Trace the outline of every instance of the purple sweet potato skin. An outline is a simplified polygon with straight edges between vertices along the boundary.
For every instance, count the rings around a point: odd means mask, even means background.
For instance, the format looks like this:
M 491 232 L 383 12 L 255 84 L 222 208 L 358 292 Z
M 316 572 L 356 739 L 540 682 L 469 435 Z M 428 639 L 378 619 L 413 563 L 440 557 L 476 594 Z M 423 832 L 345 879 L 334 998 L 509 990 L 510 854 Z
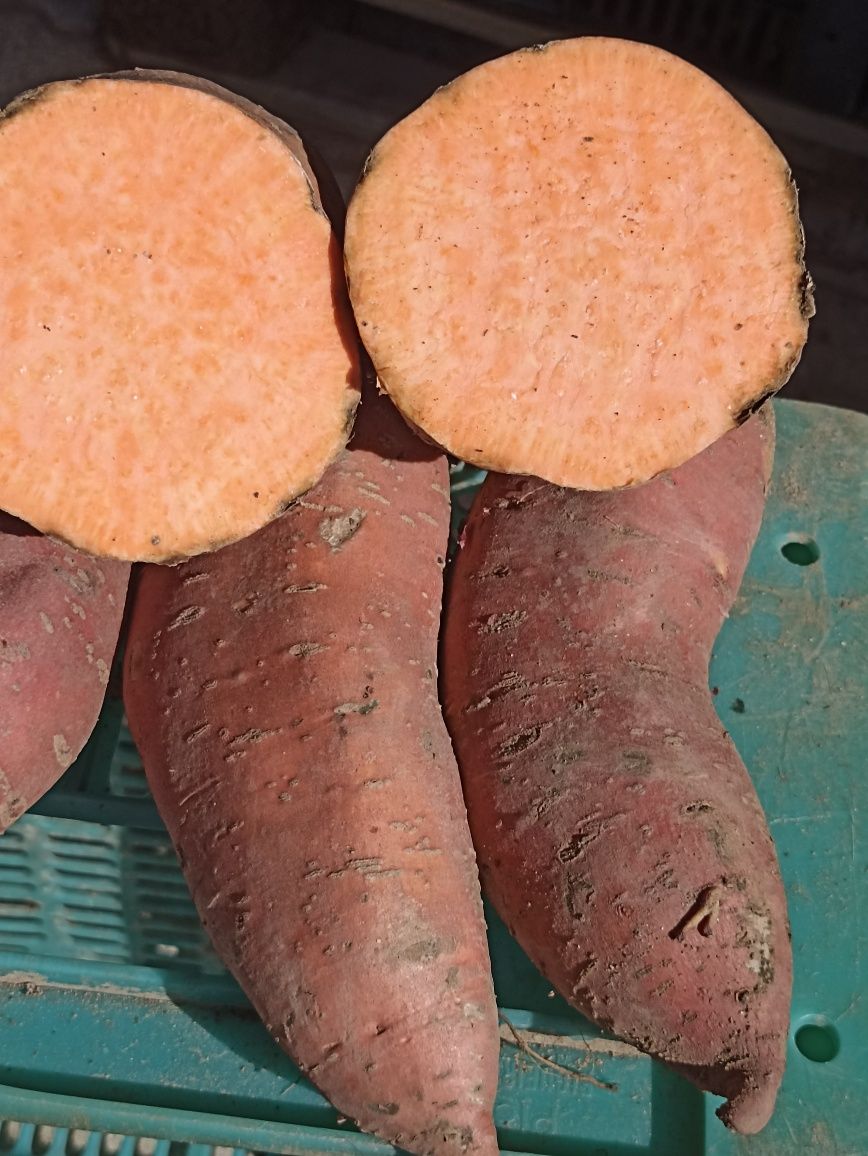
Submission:
M 444 457 L 415 438 L 386 399 L 365 398 L 350 447 L 303 500 L 248 540 L 173 568 L 145 567 L 131 618 L 125 675 L 125 706 L 159 810 L 173 839 L 199 912 L 220 956 L 234 973 L 272 1035 L 338 1108 L 362 1127 L 415 1153 L 497 1153 L 491 1113 L 497 1078 L 499 1037 L 476 866 L 456 764 L 437 698 L 436 653 L 449 515 L 448 473 Z
M 607 494 L 569 491 L 533 480 L 489 475 L 470 513 L 447 601 L 442 677 L 446 717 L 458 757 L 484 888 L 526 951 L 559 992 L 597 1023 L 671 1064 L 701 1087 L 728 1098 L 719 1115 L 735 1131 L 754 1133 L 768 1121 L 784 1068 L 792 967 L 785 898 L 773 843 L 748 773 L 713 709 L 706 676 L 712 644 L 737 592 L 760 524 L 773 453 L 772 414 L 763 411 L 690 462 L 642 487 Z
M 45 537 L 6 513 L 0 513 L 0 830 L 1 834 L 55 783 L 80 752 L 94 728 L 103 703 L 122 618 L 130 569 L 127 563 L 93 557 Z

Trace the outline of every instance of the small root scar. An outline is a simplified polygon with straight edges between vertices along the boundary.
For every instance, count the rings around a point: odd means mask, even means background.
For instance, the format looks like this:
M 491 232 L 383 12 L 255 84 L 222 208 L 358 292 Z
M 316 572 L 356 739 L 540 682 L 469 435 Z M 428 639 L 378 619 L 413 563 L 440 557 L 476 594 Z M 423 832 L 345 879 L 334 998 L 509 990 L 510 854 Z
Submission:
M 348 513 L 338 517 L 324 519 L 319 526 L 320 537 L 330 546 L 333 551 L 339 550 L 359 529 L 365 518 L 366 512 L 358 508 L 354 508 Z
M 682 940 L 687 932 L 696 929 L 703 937 L 710 937 L 719 914 L 720 904 L 724 891 L 724 885 L 716 883 L 704 888 L 688 911 L 669 933 L 669 937 L 674 940 Z
M 205 612 L 205 607 L 192 605 L 186 607 L 179 611 L 171 621 L 166 625 L 166 631 L 173 631 L 179 628 L 185 627 L 197 621 Z
M 63 734 L 55 734 L 52 741 L 55 758 L 60 768 L 65 769 L 70 765 L 73 760 L 72 752 L 68 742 Z
M 337 716 L 345 716 L 351 714 L 358 714 L 363 716 L 371 713 L 377 708 L 379 704 L 377 699 L 371 699 L 367 701 L 358 703 L 352 702 L 345 702 L 335 707 L 333 713 Z

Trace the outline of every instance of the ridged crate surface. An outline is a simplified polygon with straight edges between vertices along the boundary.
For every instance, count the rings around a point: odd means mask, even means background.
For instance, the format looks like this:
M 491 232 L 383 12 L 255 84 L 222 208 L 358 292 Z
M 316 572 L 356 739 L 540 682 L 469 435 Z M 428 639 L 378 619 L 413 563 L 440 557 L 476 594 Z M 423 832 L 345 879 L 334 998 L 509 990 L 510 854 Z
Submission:
M 227 1147 L 175 1142 L 147 1137 L 132 1137 L 109 1133 L 102 1134 L 80 1129 L 71 1129 L 42 1124 L 26 1124 L 13 1121 L 0 1122 L 0 1155 L 5 1156 L 254 1156 L 249 1151 Z

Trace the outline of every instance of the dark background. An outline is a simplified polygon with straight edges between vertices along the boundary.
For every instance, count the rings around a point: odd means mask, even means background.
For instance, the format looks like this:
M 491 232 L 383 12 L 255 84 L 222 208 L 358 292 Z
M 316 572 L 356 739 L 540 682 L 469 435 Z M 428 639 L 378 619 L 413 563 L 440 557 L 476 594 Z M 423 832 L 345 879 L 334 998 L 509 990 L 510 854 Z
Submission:
M 788 158 L 799 185 L 809 265 L 817 286 L 817 311 L 806 352 L 784 395 L 867 411 L 868 403 L 868 0 L 519 0 L 497 3 L 484 0 L 73 0 L 0 0 L 0 104 L 41 81 L 136 65 L 173 67 L 207 76 L 255 100 L 293 124 L 324 156 L 349 194 L 369 148 L 389 126 L 459 72 L 516 47 L 565 35 L 595 34 L 618 35 L 658 44 L 691 60 L 723 82 L 768 129 Z

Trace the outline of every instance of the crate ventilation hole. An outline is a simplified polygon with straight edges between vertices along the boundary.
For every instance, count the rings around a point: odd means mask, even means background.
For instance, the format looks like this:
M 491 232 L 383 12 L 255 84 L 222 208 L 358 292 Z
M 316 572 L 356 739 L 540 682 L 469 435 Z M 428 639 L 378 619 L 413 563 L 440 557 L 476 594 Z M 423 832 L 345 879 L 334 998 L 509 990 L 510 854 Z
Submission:
M 819 560 L 820 552 L 816 542 L 807 535 L 792 535 L 781 547 L 781 553 L 787 561 L 795 565 L 804 566 L 811 566 Z
M 837 1031 L 833 1024 L 823 1019 L 818 1020 L 800 1025 L 795 1034 L 795 1042 L 797 1050 L 807 1059 L 816 1063 L 827 1063 L 834 1059 L 840 1051 L 840 1039 Z

